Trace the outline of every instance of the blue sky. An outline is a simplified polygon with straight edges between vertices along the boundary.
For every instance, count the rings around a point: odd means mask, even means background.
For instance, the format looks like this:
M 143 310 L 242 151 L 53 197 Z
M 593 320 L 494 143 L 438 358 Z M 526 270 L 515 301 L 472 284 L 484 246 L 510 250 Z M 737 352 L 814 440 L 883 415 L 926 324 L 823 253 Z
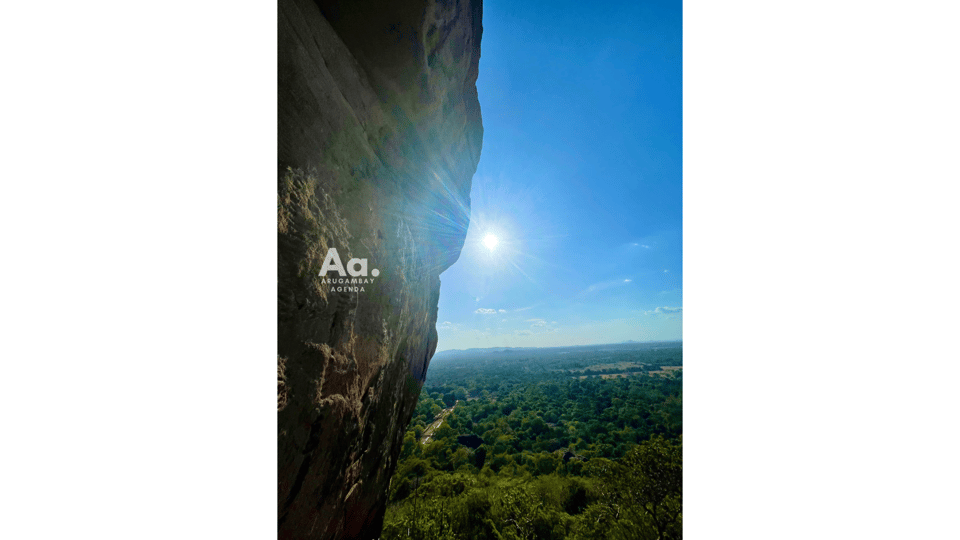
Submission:
M 551 346 L 682 338 L 682 110 L 681 5 L 680 1 L 604 3 L 484 1 L 484 28 L 478 87 L 485 130 L 482 157 L 473 180 L 471 222 L 461 259 L 443 274 L 438 315 L 439 350 L 504 346 Z M 481 240 L 493 234 L 500 242 L 489 250 Z

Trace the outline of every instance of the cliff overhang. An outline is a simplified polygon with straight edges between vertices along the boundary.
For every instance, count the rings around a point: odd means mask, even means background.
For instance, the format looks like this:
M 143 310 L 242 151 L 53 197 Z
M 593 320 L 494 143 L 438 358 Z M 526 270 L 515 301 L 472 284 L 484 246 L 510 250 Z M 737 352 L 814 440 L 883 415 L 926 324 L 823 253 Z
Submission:
M 471 180 L 479 160 L 483 133 L 476 87 L 480 50 L 482 7 L 480 1 L 332 1 L 280 0 L 278 14 L 278 534 L 281 539 L 324 538 L 377 538 L 381 528 L 388 484 L 430 360 L 437 346 L 436 320 L 441 273 L 459 258 L 469 222 Z M 344 276 L 326 260 L 333 248 L 342 260 Z M 360 285 L 337 283 L 336 279 L 364 279 Z

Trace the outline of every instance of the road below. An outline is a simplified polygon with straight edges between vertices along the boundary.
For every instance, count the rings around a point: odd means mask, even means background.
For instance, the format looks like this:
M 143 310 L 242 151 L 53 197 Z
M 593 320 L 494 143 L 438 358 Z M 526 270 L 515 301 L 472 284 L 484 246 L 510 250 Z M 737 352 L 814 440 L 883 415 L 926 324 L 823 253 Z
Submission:
M 443 422 L 450 413 L 452 413 L 455 408 L 459 403 L 458 399 L 454 405 L 447 409 L 442 410 L 437 416 L 435 420 L 424 430 L 421 440 L 421 444 L 426 445 L 436 430 L 441 426 Z

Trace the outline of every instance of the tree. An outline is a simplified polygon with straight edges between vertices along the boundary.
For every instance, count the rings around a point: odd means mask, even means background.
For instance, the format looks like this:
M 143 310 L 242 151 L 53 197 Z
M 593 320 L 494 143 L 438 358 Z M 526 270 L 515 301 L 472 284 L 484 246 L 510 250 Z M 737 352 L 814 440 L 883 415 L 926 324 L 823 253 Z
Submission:
M 543 503 L 536 500 L 531 493 L 522 487 L 516 487 L 505 492 L 497 502 L 496 509 L 498 514 L 502 516 L 504 521 L 503 529 L 508 530 L 519 540 L 533 540 L 536 536 L 537 522 L 542 520 L 543 514 Z
M 400 457 L 401 460 L 409 456 L 413 455 L 418 446 L 415 438 L 413 433 L 408 431 L 405 436 L 403 442 Z
M 443 401 L 447 407 L 453 407 L 456 402 L 456 398 L 453 392 L 449 392 L 443 395 Z
M 474 452 L 474 462 L 477 469 L 482 469 L 486 461 L 487 451 L 485 447 L 481 446 Z
M 629 481 L 625 487 L 631 502 L 641 507 L 651 518 L 657 530 L 658 538 L 664 539 L 681 538 L 682 493 L 682 439 L 676 444 L 659 437 L 643 443 L 626 454 L 623 459 L 623 463 L 627 468 Z
M 541 453 L 536 459 L 536 472 L 540 475 L 547 475 L 555 472 L 560 463 L 560 458 L 556 454 L 550 453 Z

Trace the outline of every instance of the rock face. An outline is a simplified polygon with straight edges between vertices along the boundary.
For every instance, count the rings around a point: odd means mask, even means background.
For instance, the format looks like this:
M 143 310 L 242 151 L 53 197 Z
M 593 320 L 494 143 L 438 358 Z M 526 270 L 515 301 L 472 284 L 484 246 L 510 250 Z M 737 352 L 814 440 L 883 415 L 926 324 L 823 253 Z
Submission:
M 469 219 L 469 191 L 481 151 L 482 129 L 476 86 L 480 48 L 482 7 L 480 0 L 361 0 L 337 1 L 279 0 L 278 16 L 278 538 L 376 538 L 380 535 L 388 485 L 437 340 L 436 323 L 440 273 L 459 258 Z M 335 248 L 344 266 L 361 274 L 357 283 L 342 284 L 337 270 L 319 276 L 330 248 Z

